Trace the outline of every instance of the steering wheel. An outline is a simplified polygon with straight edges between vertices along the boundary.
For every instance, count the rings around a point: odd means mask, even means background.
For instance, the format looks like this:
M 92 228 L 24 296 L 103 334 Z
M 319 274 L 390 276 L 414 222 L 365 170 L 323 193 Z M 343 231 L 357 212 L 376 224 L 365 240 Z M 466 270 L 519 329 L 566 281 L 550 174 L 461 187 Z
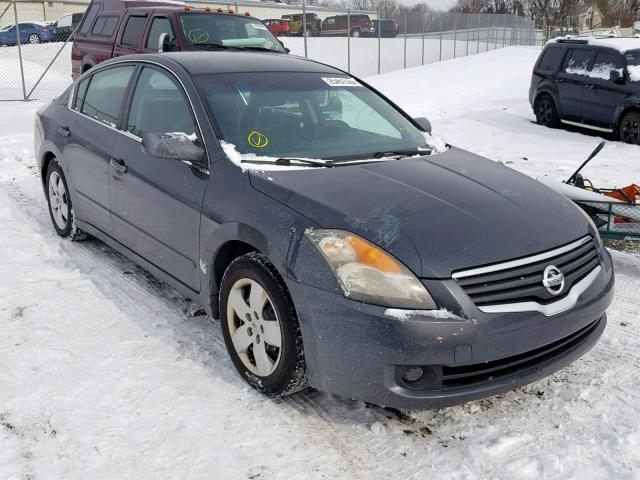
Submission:
M 345 132 L 351 128 L 347 123 L 341 120 L 329 120 L 325 121 L 317 127 L 316 134 L 319 137 L 328 137 L 337 136 Z

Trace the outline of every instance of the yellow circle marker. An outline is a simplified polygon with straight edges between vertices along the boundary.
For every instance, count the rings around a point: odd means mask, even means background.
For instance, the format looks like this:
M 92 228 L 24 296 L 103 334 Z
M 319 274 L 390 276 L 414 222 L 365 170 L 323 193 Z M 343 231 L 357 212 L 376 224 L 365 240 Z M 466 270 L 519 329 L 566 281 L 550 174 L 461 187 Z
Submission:
M 247 142 L 252 146 L 256 148 L 263 148 L 267 146 L 269 142 L 268 138 L 262 133 L 258 131 L 251 131 L 247 137 Z
M 200 29 L 194 29 L 189 31 L 188 36 L 189 40 L 193 43 L 196 44 L 201 43 L 205 43 L 209 39 L 209 35 L 207 31 Z

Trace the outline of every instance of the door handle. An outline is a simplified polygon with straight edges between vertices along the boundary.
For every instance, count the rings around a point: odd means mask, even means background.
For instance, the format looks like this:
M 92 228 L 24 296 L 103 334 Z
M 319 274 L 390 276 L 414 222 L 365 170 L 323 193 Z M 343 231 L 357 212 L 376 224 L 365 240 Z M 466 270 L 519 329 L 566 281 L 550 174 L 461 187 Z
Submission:
M 592 90 L 594 89 L 594 85 L 585 85 L 584 88 L 586 90 Z
M 67 138 L 71 135 L 71 132 L 68 127 L 63 126 L 59 126 L 61 127 L 58 127 L 58 133 L 64 137 Z
M 123 174 L 127 172 L 129 170 L 128 169 L 124 161 L 125 160 L 120 159 L 110 158 L 110 164 L 119 174 Z

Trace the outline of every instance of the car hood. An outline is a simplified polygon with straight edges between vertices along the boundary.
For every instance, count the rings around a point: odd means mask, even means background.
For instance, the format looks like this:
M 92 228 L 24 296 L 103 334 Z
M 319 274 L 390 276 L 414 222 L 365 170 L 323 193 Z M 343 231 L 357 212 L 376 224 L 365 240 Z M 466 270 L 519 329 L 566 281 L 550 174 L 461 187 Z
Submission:
M 352 166 L 285 171 L 250 172 L 253 187 L 307 217 L 321 227 L 348 230 L 363 237 L 385 249 L 423 278 L 447 278 L 454 271 L 526 256 L 571 242 L 589 232 L 589 224 L 569 200 L 536 181 L 508 167 L 456 148 L 450 148 L 447 152 L 436 155 Z

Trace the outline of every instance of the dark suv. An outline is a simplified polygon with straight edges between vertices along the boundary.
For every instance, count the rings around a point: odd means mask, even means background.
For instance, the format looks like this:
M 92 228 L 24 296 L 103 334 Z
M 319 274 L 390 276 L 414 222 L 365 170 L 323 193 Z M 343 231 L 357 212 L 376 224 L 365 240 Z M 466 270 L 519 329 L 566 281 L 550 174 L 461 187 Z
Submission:
M 532 75 L 529 98 L 539 124 L 556 128 L 562 123 L 587 128 L 601 132 L 616 133 L 623 142 L 640 145 L 640 38 L 612 38 L 580 37 L 555 39 L 547 44 L 536 63 Z
M 110 58 L 133 53 L 149 53 L 162 51 L 210 50 L 225 49 L 263 50 L 283 53 L 287 51 L 260 20 L 250 16 L 248 12 L 243 15 L 236 14 L 232 9 L 195 8 L 174 3 L 137 0 L 93 0 L 75 36 L 72 51 L 72 73 L 74 78 L 99 63 Z

